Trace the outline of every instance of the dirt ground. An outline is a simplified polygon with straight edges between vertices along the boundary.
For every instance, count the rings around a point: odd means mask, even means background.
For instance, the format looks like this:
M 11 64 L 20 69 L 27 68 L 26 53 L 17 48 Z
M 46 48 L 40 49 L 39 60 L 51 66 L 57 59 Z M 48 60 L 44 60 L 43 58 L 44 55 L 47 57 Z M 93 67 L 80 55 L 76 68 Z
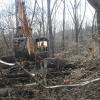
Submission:
M 24 85 L 20 87 L 20 86 L 16 88 L 12 86 L 7 87 L 9 86 L 3 87 L 9 89 L 6 91 L 6 93 L 2 87 L 0 90 L 0 100 L 100 100 L 100 81 L 98 80 L 99 81 L 92 82 L 88 84 L 83 86 L 69 87 L 62 87 L 51 89 L 47 89 L 43 88 L 40 84 L 36 86 L 29 86 L 25 88 Z M 92 59 L 80 61 L 75 62 L 71 64 L 66 63 L 66 65 L 65 69 L 61 72 L 65 74 L 64 75 L 59 73 L 56 75 L 55 73 L 55 77 L 48 80 L 48 83 L 50 83 L 45 85 L 49 85 L 68 85 L 78 84 L 83 82 L 92 80 L 100 77 L 100 58 L 92 58 Z M 4 78 L 3 80 L 0 80 L 0 85 L 6 83 L 3 83 Z M 1 95 L 4 91 L 5 93 L 5 95 Z M 39 79 L 41 81 L 42 79 L 43 78 Z M 70 69 L 69 67 L 70 65 Z

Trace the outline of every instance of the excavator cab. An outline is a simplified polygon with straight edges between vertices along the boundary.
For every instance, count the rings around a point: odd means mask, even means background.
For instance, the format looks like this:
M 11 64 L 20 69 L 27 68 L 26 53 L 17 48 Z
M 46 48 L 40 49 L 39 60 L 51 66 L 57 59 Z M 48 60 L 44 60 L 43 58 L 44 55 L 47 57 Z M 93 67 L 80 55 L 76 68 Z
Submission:
M 19 37 L 18 36 L 14 36 L 13 43 L 14 47 L 15 57 L 18 59 L 29 59 L 30 57 L 29 53 L 28 55 L 27 44 L 27 37 L 23 36 Z M 48 56 L 48 39 L 44 37 L 40 38 L 36 38 L 34 41 L 35 49 L 34 55 L 38 56 L 36 57 L 41 57 L 43 60 L 43 58 L 47 58 Z M 31 58 L 35 59 L 33 57 L 35 56 L 31 56 Z
M 37 38 L 36 41 L 37 48 L 37 52 L 47 52 L 48 50 L 48 40 L 45 38 Z
M 44 37 L 40 38 L 38 38 L 35 40 L 36 48 L 36 55 L 40 56 L 42 58 L 47 58 L 48 56 L 48 39 Z

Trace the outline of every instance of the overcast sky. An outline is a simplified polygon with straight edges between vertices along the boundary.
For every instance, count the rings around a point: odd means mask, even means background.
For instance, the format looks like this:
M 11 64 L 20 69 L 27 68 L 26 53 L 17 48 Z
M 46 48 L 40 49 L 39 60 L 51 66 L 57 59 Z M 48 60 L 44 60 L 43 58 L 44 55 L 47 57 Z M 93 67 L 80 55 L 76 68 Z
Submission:
M 86 11 L 85 20 L 89 23 L 91 23 L 93 19 L 93 16 L 95 11 L 94 10 L 88 2 L 87 3 L 87 7 Z M 9 5 L 11 8 L 11 5 L 14 5 L 14 1 L 16 0 L 0 0 L 0 13 L 4 8 L 6 10 Z M 66 0 L 66 22 L 69 23 L 71 22 L 71 17 L 67 9 L 67 4 L 72 14 L 72 8 L 69 2 L 67 1 L 71 1 L 73 5 L 73 1 L 75 0 Z M 57 19 L 58 23 L 62 21 L 63 15 L 62 8 L 63 10 L 63 4 L 62 2 L 58 10 L 57 15 Z M 85 4 L 85 0 L 81 0 L 81 7 L 80 5 L 81 10 L 82 11 L 80 11 L 82 16 L 83 16 L 85 7 L 84 8 Z M 34 1 L 36 0 L 25 0 L 28 4 L 29 2 L 29 7 L 33 9 L 34 5 Z M 46 0 L 42 0 L 44 1 L 44 8 L 46 8 Z M 41 0 L 37 0 L 39 5 L 40 5 L 41 8 Z M 51 6 L 52 6 L 55 0 L 51 0 L 52 2 Z M 58 6 L 59 4 L 61 0 L 58 0 Z M 76 0 L 78 1 L 80 0 Z

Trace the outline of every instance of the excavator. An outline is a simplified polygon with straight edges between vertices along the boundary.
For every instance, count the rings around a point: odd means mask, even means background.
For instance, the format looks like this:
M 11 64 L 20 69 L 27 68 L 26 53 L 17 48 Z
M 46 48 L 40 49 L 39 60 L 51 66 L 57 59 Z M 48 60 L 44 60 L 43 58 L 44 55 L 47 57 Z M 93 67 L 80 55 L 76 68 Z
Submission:
M 19 66 L 23 66 L 23 68 L 19 68 L 18 66 L 19 65 L 17 65 L 10 67 L 8 72 L 4 72 L 6 73 L 5 77 L 13 79 L 12 82 L 13 80 L 16 84 L 16 81 L 14 81 L 16 78 L 20 80 L 22 83 L 23 79 L 25 81 L 29 80 L 30 82 L 30 75 L 28 75 L 28 73 L 35 73 L 35 74 L 39 72 L 37 70 L 41 71 L 41 66 L 44 66 L 44 59 L 47 58 L 48 58 L 48 39 L 45 37 L 38 37 L 34 39 L 33 38 L 32 29 L 28 19 L 28 17 L 26 13 L 26 11 L 25 2 L 22 0 L 15 0 L 16 8 L 16 33 L 14 33 L 13 38 L 13 46 L 14 56 L 12 57 L 13 56 L 7 57 L 2 57 L 1 59 L 3 60 L 0 62 L 8 65 L 14 65 L 10 63 L 14 63 L 18 62 L 20 64 Z M 33 74 L 32 74 L 31 75 L 35 75 Z M 23 69 L 24 67 L 24 71 Z M 26 76 L 26 80 L 25 78 Z M 10 80 L 9 82 L 11 82 Z
M 6 59 L 5 61 L 5 57 L 2 57 L 2 61 L 0 61 L 0 62 L 12 66 L 10 65 L 14 65 L 10 63 L 14 62 L 15 64 L 17 61 L 17 65 L 15 65 L 9 68 L 4 76 L 8 79 L 5 80 L 9 80 L 9 84 L 13 83 L 17 84 L 17 82 L 19 83 L 23 83 L 23 82 L 27 83 L 31 81 L 32 80 L 30 76 L 30 72 L 31 74 L 31 76 L 38 75 L 36 74 L 42 73 L 43 77 L 48 78 L 53 78 L 58 75 L 58 76 L 60 75 L 62 70 L 65 70 L 64 66 L 65 67 L 66 67 L 64 62 L 58 59 L 52 58 L 51 59 L 48 55 L 48 39 L 45 37 L 41 37 L 34 39 L 33 38 L 32 29 L 30 24 L 28 20 L 28 17 L 26 13 L 25 4 L 23 0 L 16 0 L 16 32 L 13 37 L 13 45 L 14 57 L 6 57 Z M 11 60 L 9 61 L 6 60 Z
M 25 6 L 25 2 L 24 4 L 23 0 L 16 0 L 16 24 L 17 30 L 15 35 L 14 36 L 13 40 L 13 44 L 15 55 L 15 57 L 19 60 L 25 59 L 30 60 L 35 60 L 35 56 L 37 60 L 39 58 L 43 59 L 47 57 L 48 55 L 48 39 L 44 37 L 40 37 L 35 39 L 36 40 L 33 40 L 32 31 L 32 29 L 27 17 L 29 16 L 26 15 Z

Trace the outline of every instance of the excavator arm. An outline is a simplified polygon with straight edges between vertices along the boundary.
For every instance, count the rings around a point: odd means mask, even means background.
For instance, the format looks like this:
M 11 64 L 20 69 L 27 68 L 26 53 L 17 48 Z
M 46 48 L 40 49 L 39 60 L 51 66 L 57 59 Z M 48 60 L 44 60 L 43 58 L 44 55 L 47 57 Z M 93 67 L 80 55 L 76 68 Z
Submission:
M 33 55 L 35 51 L 34 45 L 32 37 L 32 30 L 28 21 L 27 14 L 26 16 L 25 2 L 24 4 L 23 0 L 16 0 L 16 18 L 17 20 L 16 21 L 17 25 L 16 23 L 17 27 L 16 36 L 14 37 L 15 41 L 14 48 L 15 46 L 15 51 L 18 53 L 14 54 L 16 55 L 19 53 L 17 51 L 20 51 L 20 54 L 22 52 L 23 54 L 23 49 L 19 47 L 23 47 L 24 46 L 27 51 L 29 55 Z M 17 35 L 17 39 L 16 37 Z

